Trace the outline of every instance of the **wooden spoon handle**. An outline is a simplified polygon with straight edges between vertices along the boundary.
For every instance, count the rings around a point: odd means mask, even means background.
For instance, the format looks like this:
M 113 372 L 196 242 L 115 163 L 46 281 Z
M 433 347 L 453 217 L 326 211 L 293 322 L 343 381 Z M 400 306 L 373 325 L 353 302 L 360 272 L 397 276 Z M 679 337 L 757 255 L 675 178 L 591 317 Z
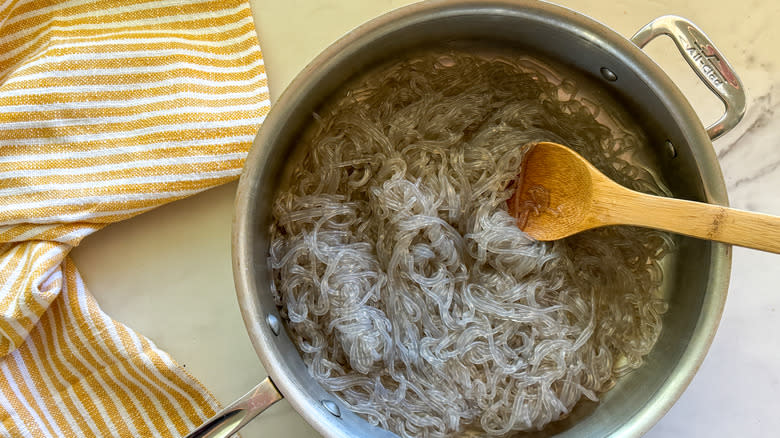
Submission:
M 625 189 L 626 193 L 614 193 L 612 199 L 601 202 L 599 208 L 601 219 L 605 224 L 623 223 L 660 229 L 703 239 L 712 240 L 780 254 L 780 217 L 746 211 L 704 203 L 647 195 Z M 619 198 L 623 196 L 630 196 L 630 202 L 622 203 Z

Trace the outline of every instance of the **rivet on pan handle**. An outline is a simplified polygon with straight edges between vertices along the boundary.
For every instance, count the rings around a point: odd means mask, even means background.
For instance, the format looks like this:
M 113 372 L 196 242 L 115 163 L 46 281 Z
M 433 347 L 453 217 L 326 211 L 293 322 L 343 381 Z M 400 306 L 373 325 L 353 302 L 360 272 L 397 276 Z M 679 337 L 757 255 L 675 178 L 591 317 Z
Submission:
M 725 104 L 725 112 L 721 118 L 707 129 L 708 136 L 713 140 L 724 134 L 737 125 L 745 113 L 746 97 L 742 83 L 726 59 L 710 40 L 695 24 L 684 18 L 671 15 L 657 18 L 640 29 L 630 40 L 641 49 L 658 35 L 667 35 L 672 39 L 687 62 L 693 69 L 699 77 L 719 98 Z

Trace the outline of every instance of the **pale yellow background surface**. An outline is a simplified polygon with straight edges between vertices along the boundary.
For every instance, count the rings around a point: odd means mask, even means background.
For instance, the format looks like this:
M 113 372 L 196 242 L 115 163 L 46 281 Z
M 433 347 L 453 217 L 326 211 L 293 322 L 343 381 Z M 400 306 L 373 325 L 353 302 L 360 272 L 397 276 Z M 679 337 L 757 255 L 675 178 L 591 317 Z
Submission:
M 230 256 L 230 231 L 235 182 L 164 207 L 131 220 L 110 226 L 85 240 L 73 253 L 88 285 L 106 312 L 146 335 L 181 362 L 226 404 L 250 389 L 265 376 L 244 329 L 234 294 Z M 780 404 L 780 343 L 773 341 L 780 330 L 780 318 L 773 309 L 780 304 L 780 257 L 737 248 L 729 300 L 723 322 L 709 356 L 696 379 L 673 409 L 647 436 L 653 437 L 688 436 L 774 436 L 780 428 L 776 413 Z M 690 18 L 700 26 L 729 58 L 749 90 L 752 107 L 741 130 L 714 144 L 719 151 L 738 139 L 745 151 L 722 162 L 733 205 L 780 215 L 780 172 L 770 164 L 780 160 L 780 121 L 773 115 L 780 53 L 774 43 L 780 40 L 780 31 L 774 26 L 780 18 L 777 2 L 705 0 L 606 1 L 569 0 L 558 2 L 599 20 L 627 37 L 656 16 L 672 13 Z M 266 64 L 272 99 L 276 99 L 287 84 L 317 53 L 347 31 L 370 18 L 409 2 L 369 0 L 311 1 L 297 0 L 251 0 Z M 669 41 L 652 43 L 649 52 L 671 74 L 705 120 L 714 120 L 720 112 L 719 104 L 694 78 Z M 260 416 L 241 434 L 245 437 L 281 437 L 288 438 L 317 436 L 285 401 Z

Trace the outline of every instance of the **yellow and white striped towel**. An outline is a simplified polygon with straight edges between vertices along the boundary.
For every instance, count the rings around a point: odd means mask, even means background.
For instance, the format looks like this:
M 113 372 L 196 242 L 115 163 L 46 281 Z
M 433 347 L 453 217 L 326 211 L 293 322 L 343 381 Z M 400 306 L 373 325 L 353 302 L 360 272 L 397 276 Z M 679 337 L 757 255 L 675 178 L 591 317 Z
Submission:
M 67 252 L 84 238 L 105 226 L 238 177 L 248 148 L 269 106 L 266 77 L 249 6 L 245 0 L 0 0 L 0 436 L 182 436 L 213 414 L 219 405 L 204 387 L 150 341 L 103 313 L 84 285 Z

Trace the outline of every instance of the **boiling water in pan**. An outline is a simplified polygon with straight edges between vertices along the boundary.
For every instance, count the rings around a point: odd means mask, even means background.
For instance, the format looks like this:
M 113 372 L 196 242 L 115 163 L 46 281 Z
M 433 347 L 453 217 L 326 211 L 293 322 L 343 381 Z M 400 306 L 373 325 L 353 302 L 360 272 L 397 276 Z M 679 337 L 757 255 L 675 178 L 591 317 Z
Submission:
M 275 195 L 269 261 L 273 274 L 273 291 L 290 336 L 315 379 L 369 421 L 403 436 L 446 436 L 472 430 L 494 435 L 537 430 L 568 415 L 579 400 L 596 400 L 621 376 L 640 366 L 658 338 L 666 305 L 661 295 L 663 258 L 673 245 L 667 233 L 624 226 L 598 229 L 553 243 L 535 243 L 518 230 L 506 206 L 523 152 L 523 144 L 549 140 L 570 146 L 614 180 L 633 189 L 656 194 L 668 194 L 655 172 L 646 137 L 615 100 L 593 83 L 560 66 L 525 55 L 479 52 L 452 47 L 411 54 L 355 78 L 316 113 L 297 147 L 303 156 L 291 165 L 285 188 Z

